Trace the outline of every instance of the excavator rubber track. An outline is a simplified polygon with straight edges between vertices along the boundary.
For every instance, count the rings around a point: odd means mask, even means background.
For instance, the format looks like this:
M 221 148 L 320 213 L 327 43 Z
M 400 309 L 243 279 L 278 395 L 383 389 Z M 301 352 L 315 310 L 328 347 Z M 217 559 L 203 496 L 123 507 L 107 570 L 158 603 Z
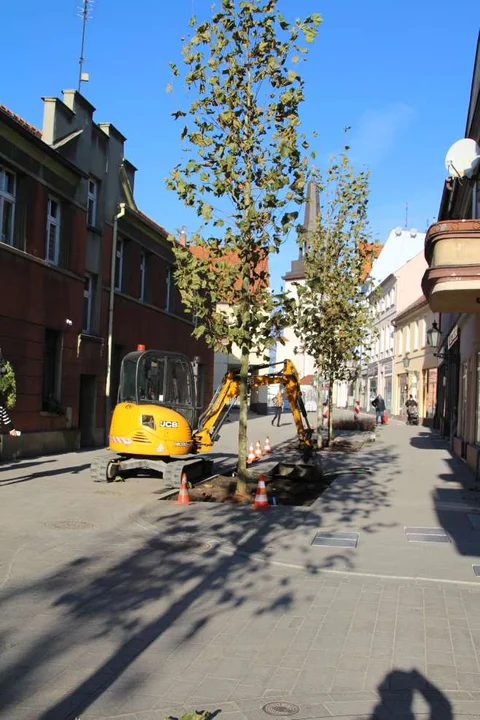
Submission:
M 175 458 L 170 461 L 159 460 L 154 458 L 134 457 L 123 457 L 106 452 L 95 457 L 92 461 L 90 469 L 91 477 L 94 482 L 108 483 L 125 479 L 125 475 L 132 472 L 141 471 L 161 474 L 166 488 L 180 488 L 182 476 L 185 472 L 188 482 L 192 483 L 210 475 L 213 468 L 213 460 L 198 456 L 182 459 Z

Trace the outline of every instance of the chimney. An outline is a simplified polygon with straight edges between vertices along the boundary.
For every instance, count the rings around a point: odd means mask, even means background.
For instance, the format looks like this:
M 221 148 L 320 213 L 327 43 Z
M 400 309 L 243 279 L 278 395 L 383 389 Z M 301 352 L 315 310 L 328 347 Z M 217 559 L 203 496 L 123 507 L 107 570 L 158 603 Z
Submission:
M 182 229 L 179 234 L 179 242 L 182 246 L 186 246 L 187 242 L 187 238 L 185 230 Z

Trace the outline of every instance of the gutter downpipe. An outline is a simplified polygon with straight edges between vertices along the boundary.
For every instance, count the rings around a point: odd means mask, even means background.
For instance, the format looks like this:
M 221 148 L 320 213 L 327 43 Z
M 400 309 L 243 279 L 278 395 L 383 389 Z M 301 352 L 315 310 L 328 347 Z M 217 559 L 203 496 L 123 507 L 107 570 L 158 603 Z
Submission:
M 118 220 L 125 216 L 126 208 L 126 203 L 120 203 L 118 207 L 120 208 L 114 218 L 111 259 L 108 322 L 107 357 L 105 397 L 105 443 L 108 445 L 111 409 L 112 408 L 111 395 L 111 377 L 113 349 L 113 327 L 114 307 L 115 285 L 115 271 L 118 231 Z

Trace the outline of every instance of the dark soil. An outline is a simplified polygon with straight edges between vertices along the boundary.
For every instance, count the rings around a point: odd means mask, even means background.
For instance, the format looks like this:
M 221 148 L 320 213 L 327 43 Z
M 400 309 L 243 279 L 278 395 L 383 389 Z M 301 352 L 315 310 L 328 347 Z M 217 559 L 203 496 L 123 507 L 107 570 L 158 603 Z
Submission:
M 286 506 L 310 506 L 332 482 L 332 478 L 324 478 L 316 467 L 297 465 L 280 464 L 271 475 L 264 475 L 268 497 L 271 505 L 275 504 Z M 254 501 L 258 481 L 253 479 L 247 482 L 247 498 L 240 498 L 235 495 L 236 489 L 236 478 L 219 475 L 188 490 L 191 502 L 230 503 L 248 504 Z M 178 496 L 174 496 L 167 499 L 175 501 Z

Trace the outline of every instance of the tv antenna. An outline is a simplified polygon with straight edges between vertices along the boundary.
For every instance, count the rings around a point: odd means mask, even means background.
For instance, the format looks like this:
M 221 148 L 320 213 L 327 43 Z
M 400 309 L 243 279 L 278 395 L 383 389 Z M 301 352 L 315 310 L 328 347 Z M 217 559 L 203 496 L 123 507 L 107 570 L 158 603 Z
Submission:
M 408 202 L 405 202 L 405 230 L 408 226 Z
M 87 20 L 92 19 L 92 8 L 94 0 L 82 0 L 82 5 L 79 9 L 79 15 L 82 20 L 82 27 L 81 46 L 79 60 L 78 92 L 80 92 L 82 82 L 88 82 L 89 78 L 88 73 L 83 73 L 84 54 L 86 27 Z

